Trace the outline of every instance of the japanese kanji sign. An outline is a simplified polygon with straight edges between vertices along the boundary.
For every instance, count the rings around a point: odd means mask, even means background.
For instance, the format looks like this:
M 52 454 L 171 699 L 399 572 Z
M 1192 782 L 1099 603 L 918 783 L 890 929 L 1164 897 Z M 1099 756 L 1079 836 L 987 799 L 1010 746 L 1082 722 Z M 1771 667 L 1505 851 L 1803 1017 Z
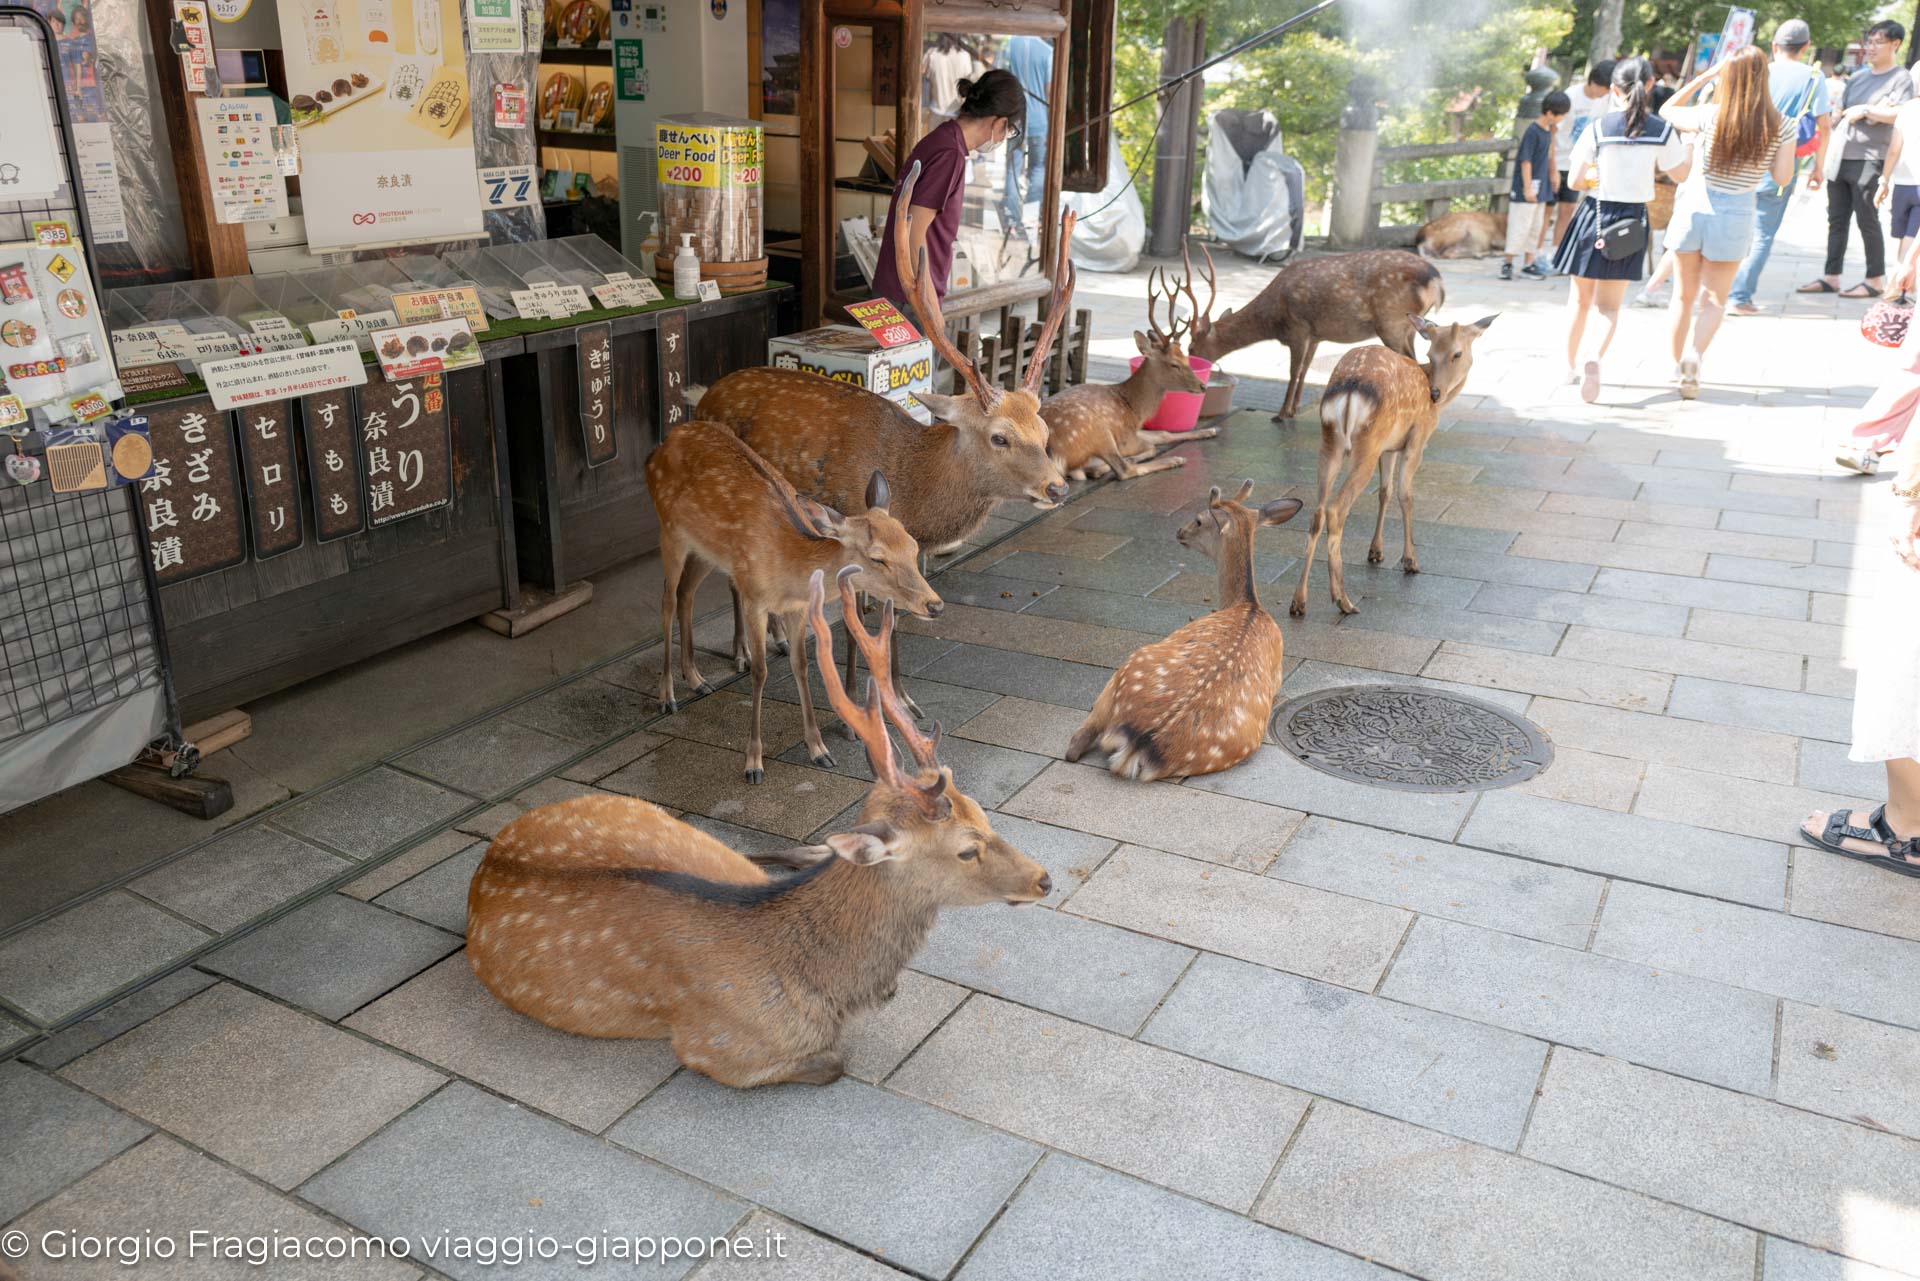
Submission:
M 352 393 L 343 389 L 306 397 L 302 402 L 306 471 L 314 509 L 316 542 L 332 541 L 361 532 L 367 524 L 360 430 Z
M 360 427 L 364 453 L 368 524 L 376 527 L 451 504 L 453 495 L 451 430 L 445 399 L 445 374 L 425 374 L 408 380 L 371 382 L 360 392 Z
M 845 310 L 856 322 L 869 331 L 884 349 L 919 341 L 921 336 L 913 326 L 889 300 L 882 298 L 867 302 L 848 304 Z
M 688 409 L 684 398 L 688 364 L 686 345 L 686 310 L 677 308 L 660 312 L 656 336 L 661 399 L 658 426 L 661 435 L 688 418 Z
M 148 416 L 153 455 L 153 472 L 140 483 L 138 497 L 148 536 L 148 546 L 158 581 L 165 585 L 245 563 L 247 550 L 239 460 L 232 436 L 231 415 L 215 409 L 209 398 L 201 397 L 154 409 Z
M 601 323 L 579 327 L 577 354 L 579 405 L 583 441 L 588 467 L 596 467 L 615 460 L 619 452 L 615 431 L 614 377 L 609 323 Z
M 244 407 L 238 414 L 254 555 L 256 560 L 265 560 L 299 548 L 304 542 L 300 510 L 300 493 L 293 437 L 291 400 Z

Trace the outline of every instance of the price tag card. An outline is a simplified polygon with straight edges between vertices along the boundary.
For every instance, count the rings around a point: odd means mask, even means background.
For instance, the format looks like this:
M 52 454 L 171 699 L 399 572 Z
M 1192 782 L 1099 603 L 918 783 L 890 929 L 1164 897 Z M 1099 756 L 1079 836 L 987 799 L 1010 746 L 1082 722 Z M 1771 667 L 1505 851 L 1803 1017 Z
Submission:
M 111 341 L 116 363 L 121 366 L 174 363 L 193 359 L 193 337 L 180 322 L 165 322 L 157 325 L 125 328 L 112 333 Z
M 710 280 L 704 279 L 698 282 L 696 296 L 699 301 L 708 302 L 716 302 L 721 300 L 721 291 L 717 282 Z
M 195 333 L 189 335 L 189 352 L 191 361 L 197 365 L 204 361 L 220 359 L 241 354 L 241 342 L 236 336 L 221 332 L 217 333 Z
M 889 299 L 877 299 L 866 302 L 847 304 L 846 311 L 856 322 L 869 331 L 884 349 L 919 341 L 921 335 Z
M 651 279 L 643 278 L 636 280 L 628 273 L 610 273 L 605 279 L 606 283 L 595 287 L 592 292 L 604 307 L 610 308 L 638 307 L 663 300 L 662 293 Z
M 546 319 L 566 319 L 566 313 L 551 311 L 546 297 L 532 289 L 511 291 L 510 298 L 513 305 L 520 318 L 529 320 Z
M 399 292 L 392 295 L 394 307 L 392 314 L 400 324 L 411 324 L 437 319 L 466 318 L 474 332 L 484 332 L 489 326 L 476 286 Z

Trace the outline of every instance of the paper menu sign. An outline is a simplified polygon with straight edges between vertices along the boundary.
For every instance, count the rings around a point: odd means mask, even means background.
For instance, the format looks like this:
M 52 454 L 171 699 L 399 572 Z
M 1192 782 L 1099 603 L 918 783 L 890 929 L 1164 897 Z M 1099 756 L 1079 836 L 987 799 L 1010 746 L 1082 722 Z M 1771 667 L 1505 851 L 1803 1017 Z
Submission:
M 37 47 L 24 28 L 0 28 L 0 122 L 0 168 L 10 173 L 3 197 L 10 201 L 44 200 L 63 186 L 62 169 L 56 158 L 56 135 Z
M 288 212 L 286 188 L 273 139 L 276 116 L 269 100 L 254 98 L 202 98 L 194 102 L 200 125 L 200 141 L 208 174 L 216 220 L 223 223 L 242 223 L 285 218 Z
M 482 359 L 478 342 L 464 317 L 380 330 L 371 336 L 374 351 L 389 381 L 480 364 Z

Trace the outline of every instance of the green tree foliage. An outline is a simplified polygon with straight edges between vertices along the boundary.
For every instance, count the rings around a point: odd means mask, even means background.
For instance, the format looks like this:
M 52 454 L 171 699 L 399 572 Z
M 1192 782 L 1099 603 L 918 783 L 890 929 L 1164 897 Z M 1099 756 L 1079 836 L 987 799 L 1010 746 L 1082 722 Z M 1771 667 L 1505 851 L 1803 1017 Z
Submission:
M 1697 33 L 1722 30 L 1728 6 L 1692 0 L 1626 0 L 1622 14 L 1622 53 L 1684 53 Z M 1857 38 L 1879 10 L 1885 7 L 1884 0 L 1747 0 L 1745 6 L 1757 11 L 1756 41 L 1766 45 L 1779 22 L 1798 17 L 1810 23 L 1815 47 L 1843 47 Z M 1593 30 L 1594 16 L 1592 0 L 1577 0 L 1575 20 L 1569 33 L 1555 47 L 1555 55 L 1577 67 L 1585 63 Z M 1895 15 L 1906 26 L 1912 10 Z

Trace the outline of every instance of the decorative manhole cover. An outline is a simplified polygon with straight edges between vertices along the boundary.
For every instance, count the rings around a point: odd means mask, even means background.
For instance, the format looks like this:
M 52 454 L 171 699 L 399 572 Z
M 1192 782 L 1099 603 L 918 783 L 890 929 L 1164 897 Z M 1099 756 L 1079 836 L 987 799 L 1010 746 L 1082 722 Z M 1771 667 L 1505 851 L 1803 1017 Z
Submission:
M 1528 721 L 1491 704 L 1473 698 L 1399 685 L 1354 685 L 1318 691 L 1284 703 L 1271 718 L 1272 738 L 1285 750 L 1308 765 L 1330 775 L 1381 787 L 1426 792 L 1481 790 L 1517 784 L 1538 775 L 1552 760 L 1552 749 L 1541 732 Z

